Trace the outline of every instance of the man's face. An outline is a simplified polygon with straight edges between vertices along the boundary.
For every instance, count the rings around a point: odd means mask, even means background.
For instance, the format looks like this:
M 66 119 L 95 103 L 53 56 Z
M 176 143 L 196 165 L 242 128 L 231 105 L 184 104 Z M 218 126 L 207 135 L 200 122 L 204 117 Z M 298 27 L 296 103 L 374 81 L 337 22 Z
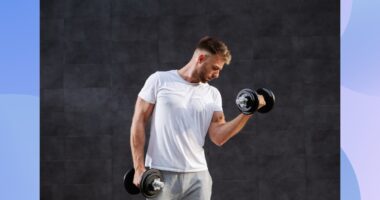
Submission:
M 222 70 L 225 63 L 221 57 L 217 55 L 213 55 L 203 56 L 201 55 L 199 59 L 199 75 L 200 81 L 204 83 L 214 79 L 218 78 L 221 70 Z

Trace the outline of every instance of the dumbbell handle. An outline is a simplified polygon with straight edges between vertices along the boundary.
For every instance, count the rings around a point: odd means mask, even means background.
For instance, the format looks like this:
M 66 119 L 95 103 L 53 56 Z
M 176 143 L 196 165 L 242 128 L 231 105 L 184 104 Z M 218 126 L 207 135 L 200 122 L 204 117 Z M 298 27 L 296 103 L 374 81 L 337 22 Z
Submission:
M 155 179 L 152 184 L 154 190 L 156 191 L 157 190 L 161 190 L 164 186 L 164 182 L 161 182 L 159 178 L 157 179 Z

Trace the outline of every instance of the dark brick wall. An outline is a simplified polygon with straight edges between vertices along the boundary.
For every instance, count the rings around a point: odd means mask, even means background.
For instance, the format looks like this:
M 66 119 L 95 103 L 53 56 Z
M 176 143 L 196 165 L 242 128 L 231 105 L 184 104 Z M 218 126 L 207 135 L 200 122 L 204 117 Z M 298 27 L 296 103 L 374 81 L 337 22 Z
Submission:
M 322 200 L 339 199 L 340 68 L 339 1 L 323 0 L 240 0 L 228 1 L 216 0 L 202 1 L 136 0 L 41 0 L 41 200 L 103 200 L 144 199 L 140 196 L 130 196 L 122 188 L 122 177 L 125 170 L 131 163 L 129 132 L 133 109 L 137 94 L 147 77 L 155 71 L 181 68 L 190 58 L 195 44 L 204 35 L 216 36 L 224 40 L 233 52 L 232 64 L 225 67 L 219 79 L 210 83 L 218 88 L 222 95 L 226 118 L 231 119 L 238 114 L 234 101 L 235 96 L 241 88 L 269 87 L 275 92 L 277 103 L 271 114 L 254 116 L 240 134 L 233 138 L 220 148 L 207 141 L 205 148 L 211 174 L 213 178 L 213 199 L 304 200 Z

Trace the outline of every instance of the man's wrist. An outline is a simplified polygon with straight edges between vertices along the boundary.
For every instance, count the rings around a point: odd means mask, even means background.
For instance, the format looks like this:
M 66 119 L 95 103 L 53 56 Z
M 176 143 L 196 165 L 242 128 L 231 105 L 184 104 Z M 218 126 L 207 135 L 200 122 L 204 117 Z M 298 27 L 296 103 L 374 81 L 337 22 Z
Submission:
M 136 172 L 138 170 L 144 170 L 145 168 L 144 164 L 141 164 L 136 166 L 135 167 Z

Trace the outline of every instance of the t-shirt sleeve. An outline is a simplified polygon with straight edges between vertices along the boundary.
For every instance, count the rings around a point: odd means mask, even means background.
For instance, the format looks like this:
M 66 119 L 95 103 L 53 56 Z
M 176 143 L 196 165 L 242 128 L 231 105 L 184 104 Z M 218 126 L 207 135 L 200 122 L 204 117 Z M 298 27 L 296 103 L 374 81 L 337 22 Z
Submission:
M 140 92 L 139 92 L 138 96 L 144 100 L 150 103 L 155 104 L 157 97 L 157 93 L 159 81 L 159 77 L 157 72 L 156 72 L 149 76 Z
M 215 88 L 214 103 L 214 111 L 223 111 L 222 104 L 222 100 L 220 92 L 219 93 L 218 89 Z

